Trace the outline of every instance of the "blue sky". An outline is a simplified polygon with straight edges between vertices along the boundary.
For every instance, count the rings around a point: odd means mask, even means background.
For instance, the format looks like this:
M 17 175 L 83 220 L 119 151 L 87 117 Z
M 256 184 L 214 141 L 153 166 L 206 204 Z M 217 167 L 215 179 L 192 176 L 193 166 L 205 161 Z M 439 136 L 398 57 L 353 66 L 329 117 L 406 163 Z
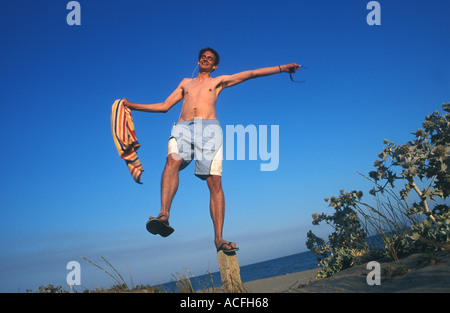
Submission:
M 138 153 L 145 169 L 141 186 L 133 181 L 124 163 L 117 155 L 110 131 L 110 108 L 116 98 L 127 97 L 131 102 L 152 103 L 163 101 L 184 77 L 190 77 L 196 65 L 198 50 L 209 45 L 219 52 L 222 61 L 214 75 L 231 74 L 245 70 L 294 62 L 308 66 L 294 75 L 305 84 L 292 84 L 287 73 L 252 80 L 226 90 L 220 95 L 216 109 L 221 125 L 279 125 L 279 168 L 272 172 L 260 172 L 261 160 L 225 160 L 223 183 L 226 201 L 225 239 L 236 241 L 239 247 L 239 263 L 243 265 L 305 251 L 306 232 L 311 228 L 311 214 L 328 210 L 323 198 L 338 194 L 340 189 L 367 191 L 372 187 L 355 172 L 369 173 L 385 138 L 400 143 L 413 139 L 411 133 L 420 127 L 425 115 L 441 109 L 441 104 L 449 101 L 450 81 L 450 31 L 447 22 L 450 11 L 450 2 L 441 0 L 381 1 L 381 26 L 369 26 L 366 22 L 368 1 L 167 1 L 81 0 L 81 26 L 68 26 L 66 21 L 68 1 L 40 0 L 36 1 L 3 1 L 0 12 L 1 41 L 0 80 L 3 101 L 0 125 L 4 139 L 1 156 L 1 225 L 0 291 L 15 292 L 51 283 L 66 287 L 66 264 L 73 260 L 81 262 L 83 286 L 89 287 L 107 287 L 114 283 L 108 276 L 80 258 L 84 256 L 95 261 L 102 255 L 126 274 L 129 267 L 134 283 L 150 284 L 168 281 L 186 268 L 195 275 L 217 270 L 212 224 L 209 214 L 209 194 L 206 184 L 193 175 L 193 163 L 180 174 L 180 188 L 174 200 L 171 221 L 176 233 L 165 239 L 149 235 L 145 229 L 146 218 L 159 212 L 159 187 L 171 126 L 178 119 L 181 103 L 165 114 L 133 113 L 137 135 L 142 146 Z

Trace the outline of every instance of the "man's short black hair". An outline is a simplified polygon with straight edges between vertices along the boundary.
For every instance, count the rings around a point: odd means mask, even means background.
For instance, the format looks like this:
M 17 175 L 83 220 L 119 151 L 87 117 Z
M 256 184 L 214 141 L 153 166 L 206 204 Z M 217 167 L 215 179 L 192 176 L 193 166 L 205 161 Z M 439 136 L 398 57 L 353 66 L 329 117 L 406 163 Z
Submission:
M 213 49 L 209 47 L 207 47 L 200 50 L 198 59 L 200 60 L 201 59 L 204 52 L 208 51 L 212 52 L 215 56 L 215 61 L 214 65 L 218 65 L 220 60 L 219 54 Z

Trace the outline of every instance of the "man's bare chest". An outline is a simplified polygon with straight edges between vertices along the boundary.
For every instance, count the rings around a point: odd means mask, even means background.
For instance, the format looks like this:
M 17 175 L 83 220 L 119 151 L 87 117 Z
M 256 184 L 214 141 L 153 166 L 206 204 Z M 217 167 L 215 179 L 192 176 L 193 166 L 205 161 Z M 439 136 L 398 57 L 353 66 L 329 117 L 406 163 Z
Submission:
M 216 86 L 213 81 L 205 82 L 197 82 L 194 80 L 184 85 L 186 86 L 183 86 L 184 97 L 187 98 L 205 98 L 209 99 L 218 97 L 217 96 L 216 90 Z

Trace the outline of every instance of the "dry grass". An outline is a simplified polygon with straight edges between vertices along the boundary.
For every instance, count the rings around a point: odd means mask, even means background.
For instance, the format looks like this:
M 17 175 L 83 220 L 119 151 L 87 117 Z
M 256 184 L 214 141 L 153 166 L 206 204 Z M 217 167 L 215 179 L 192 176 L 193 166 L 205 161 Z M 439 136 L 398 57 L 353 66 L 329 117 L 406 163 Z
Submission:
M 103 264 L 99 264 L 87 258 L 83 257 L 82 258 L 89 263 L 102 271 L 112 278 L 113 278 L 116 284 L 109 288 L 99 288 L 91 289 L 84 287 L 83 293 L 174 293 L 225 293 L 224 288 L 215 284 L 212 274 L 209 272 L 209 281 L 201 281 L 196 278 L 186 269 L 184 274 L 177 273 L 176 275 L 172 275 L 174 279 L 173 281 L 177 289 L 173 291 L 166 290 L 162 287 L 149 285 L 140 285 L 134 286 L 131 274 L 128 269 L 128 273 L 130 278 L 130 285 L 125 281 L 124 276 L 120 273 L 116 267 L 102 256 L 99 256 Z M 49 285 L 38 287 L 37 293 L 78 293 L 71 288 L 68 292 L 60 286 L 56 287 L 50 283 Z M 195 279 L 200 287 L 199 290 L 195 290 L 191 279 Z M 242 287 L 239 292 L 246 292 L 244 288 Z M 26 292 L 32 292 L 34 291 L 26 289 Z

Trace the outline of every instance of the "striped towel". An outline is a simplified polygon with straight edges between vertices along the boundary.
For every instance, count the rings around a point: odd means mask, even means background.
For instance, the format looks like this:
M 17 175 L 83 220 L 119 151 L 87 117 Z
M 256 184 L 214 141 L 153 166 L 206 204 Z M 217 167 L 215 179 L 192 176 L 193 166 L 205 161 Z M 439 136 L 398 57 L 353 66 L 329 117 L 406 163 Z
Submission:
M 133 178 L 137 183 L 141 184 L 141 177 L 144 170 L 138 157 L 136 152 L 140 145 L 137 140 L 137 139 L 131 114 L 131 110 L 127 107 L 123 105 L 123 101 L 120 99 L 114 101 L 111 111 L 111 120 L 112 134 L 116 148 L 121 158 L 124 159 Z

